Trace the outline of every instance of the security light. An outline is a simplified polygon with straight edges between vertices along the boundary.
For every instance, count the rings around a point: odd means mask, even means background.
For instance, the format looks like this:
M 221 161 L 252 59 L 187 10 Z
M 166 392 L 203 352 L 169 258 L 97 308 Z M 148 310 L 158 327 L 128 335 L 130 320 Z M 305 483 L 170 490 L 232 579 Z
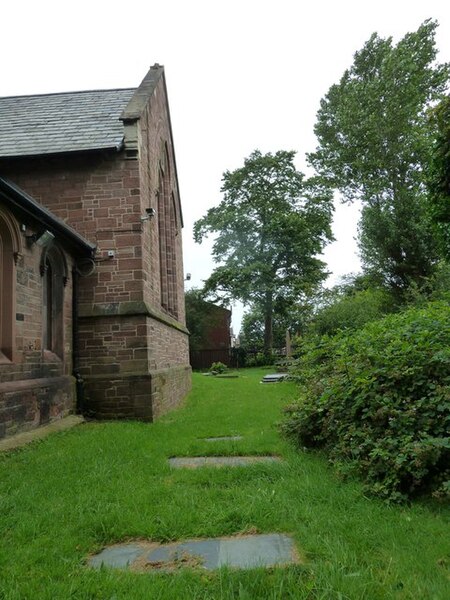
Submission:
M 30 245 L 35 244 L 41 247 L 47 246 L 51 244 L 55 237 L 55 235 L 48 230 L 45 230 L 39 234 L 34 234 L 26 237 Z
M 145 215 L 140 217 L 141 222 L 144 222 L 149 220 L 150 218 L 155 216 L 156 215 L 156 211 L 153 207 L 149 207 L 145 209 Z

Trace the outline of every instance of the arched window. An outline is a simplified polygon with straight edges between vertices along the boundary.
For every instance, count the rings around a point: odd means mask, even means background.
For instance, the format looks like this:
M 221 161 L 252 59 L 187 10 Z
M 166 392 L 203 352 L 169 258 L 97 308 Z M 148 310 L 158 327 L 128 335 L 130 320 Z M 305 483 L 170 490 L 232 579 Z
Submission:
M 166 215 L 166 210 L 167 204 L 166 199 L 168 183 L 166 173 L 160 168 L 159 180 L 158 201 L 158 221 L 159 243 L 160 280 L 160 295 L 161 305 L 163 309 L 168 310 L 168 285 L 166 232 L 166 224 L 167 220 Z
M 67 280 L 67 265 L 63 254 L 57 246 L 53 245 L 49 249 L 44 249 L 41 260 L 41 272 L 43 280 L 42 315 L 42 338 L 44 350 L 49 351 L 63 359 L 64 341 L 64 287 Z
M 53 350 L 53 313 L 54 304 L 53 299 L 53 275 L 51 263 L 47 258 L 45 262 L 43 285 L 43 348 L 46 349 Z
M 164 148 L 164 158 L 160 164 L 158 199 L 158 217 L 159 239 L 161 305 L 164 310 L 176 318 L 178 317 L 177 269 L 176 266 L 176 245 L 177 223 L 174 197 L 171 192 L 169 162 L 167 147 Z
M 176 317 L 178 316 L 178 305 L 177 282 L 176 240 L 177 230 L 177 225 L 175 201 L 173 192 L 170 197 L 169 206 L 169 228 L 167 242 L 168 269 L 169 303 L 169 312 Z
M 17 225 L 6 211 L 0 207 L 0 362 L 13 361 L 14 342 L 15 304 L 16 276 L 15 261 L 20 251 L 20 235 Z

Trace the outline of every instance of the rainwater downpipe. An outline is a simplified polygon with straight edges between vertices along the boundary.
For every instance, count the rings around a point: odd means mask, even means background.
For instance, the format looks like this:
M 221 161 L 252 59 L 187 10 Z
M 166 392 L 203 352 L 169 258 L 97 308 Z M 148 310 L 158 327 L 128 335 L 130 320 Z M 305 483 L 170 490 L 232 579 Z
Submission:
M 85 411 L 84 381 L 80 373 L 79 342 L 79 329 L 78 306 L 79 273 L 75 267 L 72 272 L 72 282 L 73 286 L 72 295 L 72 362 L 73 374 L 76 384 L 76 414 L 83 414 Z

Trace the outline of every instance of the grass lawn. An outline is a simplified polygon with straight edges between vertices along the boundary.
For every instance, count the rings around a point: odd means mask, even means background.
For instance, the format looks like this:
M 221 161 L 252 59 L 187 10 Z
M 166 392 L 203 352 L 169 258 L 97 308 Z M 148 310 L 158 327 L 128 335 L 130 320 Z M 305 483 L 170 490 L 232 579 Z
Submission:
M 260 378 L 267 370 L 242 370 L 239 379 L 217 379 L 194 374 L 194 388 L 185 405 L 154 424 L 133 423 L 89 423 L 64 433 L 56 434 L 18 451 L 0 455 L 0 600 L 133 599 L 153 600 L 238 599 L 375 599 L 448 600 L 450 596 L 450 509 L 441 505 L 417 503 L 411 506 L 388 506 L 379 501 L 364 497 L 360 483 L 340 481 L 321 455 L 298 452 L 278 436 L 275 424 L 281 415 L 281 407 L 296 395 L 293 383 L 261 385 Z M 116 570 L 91 570 L 85 566 L 86 557 L 108 544 L 135 539 L 163 541 L 230 535 L 241 532 L 288 533 L 294 537 L 304 564 L 281 569 L 238 571 L 224 569 L 214 572 L 180 570 L 174 574 L 155 573 L 139 574 Z M 168 467 L 167 457 L 207 454 L 276 454 L 284 456 L 284 464 L 258 464 L 248 467 L 189 470 L 175 470 Z M 243 434 L 243 441 L 207 443 L 202 437 Z

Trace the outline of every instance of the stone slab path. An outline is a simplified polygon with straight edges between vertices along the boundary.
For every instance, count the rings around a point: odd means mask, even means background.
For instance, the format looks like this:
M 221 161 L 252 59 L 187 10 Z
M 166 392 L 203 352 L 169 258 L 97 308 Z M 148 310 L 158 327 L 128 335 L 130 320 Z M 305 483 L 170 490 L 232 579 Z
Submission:
M 234 435 L 236 436 L 224 436 L 212 437 L 202 438 L 204 442 L 205 441 L 209 442 L 224 441 L 238 441 L 243 439 L 243 436 L 239 435 Z
M 171 571 L 184 567 L 196 567 L 211 570 L 226 566 L 232 568 L 245 569 L 263 567 L 283 566 L 300 562 L 293 540 L 289 536 L 281 534 L 264 534 L 194 540 L 160 545 L 153 543 L 142 542 L 117 545 L 106 549 L 89 559 L 89 566 L 99 569 L 102 565 L 112 568 L 128 568 L 135 571 Z
M 278 533 L 266 533 L 268 534 L 242 535 L 203 539 L 195 539 L 164 544 L 148 541 L 137 540 L 108 547 L 88 559 L 88 564 L 91 568 L 98 569 L 104 567 L 129 570 L 135 572 L 172 572 L 182 568 L 214 570 L 223 567 L 240 569 L 280 567 L 300 562 L 293 539 L 287 535 Z M 272 455 L 222 456 L 175 456 L 168 459 L 169 465 L 175 469 L 196 469 L 204 467 L 245 467 L 254 464 L 271 464 L 283 462 L 281 457 Z M 232 442 L 242 440 L 242 435 L 223 435 L 199 439 L 206 442 Z M 285 376 L 275 375 L 276 382 Z
M 261 381 L 263 383 L 277 383 L 282 381 L 286 379 L 287 375 L 283 373 L 277 373 L 273 374 L 268 374 L 263 377 Z
M 233 466 L 231 467 L 242 466 L 247 466 L 251 464 L 262 463 L 273 463 L 282 461 L 281 457 L 273 456 L 201 456 L 197 457 L 175 457 L 169 458 L 169 463 L 172 468 L 182 468 L 195 469 L 209 466 L 214 467 Z

